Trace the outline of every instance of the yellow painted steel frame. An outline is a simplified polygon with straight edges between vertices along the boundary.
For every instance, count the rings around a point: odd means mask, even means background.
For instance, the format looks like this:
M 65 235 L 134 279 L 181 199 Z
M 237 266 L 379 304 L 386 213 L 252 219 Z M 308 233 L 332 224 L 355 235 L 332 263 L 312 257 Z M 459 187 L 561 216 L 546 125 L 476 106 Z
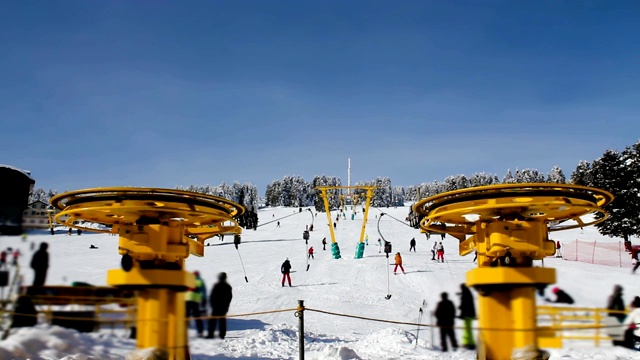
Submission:
M 479 299 L 480 344 L 478 359 L 510 359 L 514 350 L 526 348 L 538 348 L 538 337 L 548 336 L 548 332 L 537 327 L 536 316 L 535 289 L 555 283 L 555 269 L 533 267 L 532 261 L 554 254 L 555 247 L 547 232 L 591 225 L 607 218 L 607 212 L 602 208 L 613 200 L 613 195 L 603 190 L 573 185 L 548 184 L 507 184 L 472 188 L 444 193 L 422 200 L 414 205 L 413 210 L 425 216 L 421 223 L 422 230 L 447 232 L 460 240 L 460 254 L 465 255 L 477 250 L 478 256 L 478 267 L 467 274 L 467 285 L 475 288 L 481 295 Z M 600 212 L 603 217 L 586 224 L 579 218 L 583 215 Z M 568 219 L 577 223 L 549 229 L 549 223 L 562 223 Z
M 373 196 L 373 190 L 379 187 L 376 186 L 323 186 L 315 188 L 320 191 L 320 195 L 323 200 L 325 211 L 327 216 L 329 229 L 331 237 L 332 243 L 336 243 L 335 232 L 332 225 L 333 221 L 330 210 L 328 190 L 358 189 L 361 190 L 366 190 L 365 208 L 359 241 L 360 243 L 364 242 L 366 231 L 366 227 L 371 200 Z
M 107 284 L 138 290 L 137 348 L 157 348 L 167 353 L 170 359 L 185 360 L 189 358 L 184 291 L 195 286 L 195 277 L 184 270 L 184 261 L 189 255 L 204 256 L 204 239 L 222 233 L 240 234 L 241 230 L 233 219 L 245 211 L 242 206 L 222 198 L 189 192 L 168 189 L 115 187 L 80 190 L 58 195 L 51 199 L 52 205 L 62 211 L 56 215 L 56 220 L 70 227 L 83 228 L 73 222 L 80 220 L 111 226 L 109 230 L 102 231 L 119 234 L 119 253 L 125 257 L 130 257 L 133 266 L 121 269 L 109 270 Z M 63 216 L 69 216 L 62 222 Z

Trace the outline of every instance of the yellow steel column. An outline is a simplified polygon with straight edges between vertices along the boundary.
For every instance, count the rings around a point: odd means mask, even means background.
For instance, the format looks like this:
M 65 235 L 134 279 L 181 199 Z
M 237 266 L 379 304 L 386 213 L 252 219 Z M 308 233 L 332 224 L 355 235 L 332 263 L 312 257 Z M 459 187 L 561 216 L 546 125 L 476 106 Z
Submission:
M 364 240 L 365 235 L 369 209 L 372 197 L 373 197 L 373 189 L 367 189 L 366 201 L 362 228 L 359 241 L 361 244 Z
M 332 243 L 336 243 L 335 233 L 333 227 L 333 220 L 332 220 L 330 208 L 329 201 L 327 193 L 327 189 L 320 189 L 321 193 L 321 197 L 322 197 L 328 221 L 328 225 L 332 242 Z
M 537 317 L 535 301 L 535 289 L 531 286 L 525 287 L 515 287 L 509 291 L 510 297 L 511 312 L 513 319 L 513 349 L 521 349 L 528 346 L 537 346 L 537 335 L 536 331 L 537 323 Z
M 510 359 L 513 340 L 511 328 L 512 324 L 511 317 L 511 311 L 509 307 L 509 298 L 507 293 L 495 292 L 487 296 L 480 296 L 478 300 L 478 307 L 479 329 L 478 334 L 479 340 L 478 359 Z

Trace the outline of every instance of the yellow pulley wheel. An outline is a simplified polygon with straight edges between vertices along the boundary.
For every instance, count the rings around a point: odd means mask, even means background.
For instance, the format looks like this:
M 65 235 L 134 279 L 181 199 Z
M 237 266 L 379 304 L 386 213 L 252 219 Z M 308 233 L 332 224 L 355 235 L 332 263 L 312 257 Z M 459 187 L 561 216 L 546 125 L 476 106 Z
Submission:
M 602 208 L 613 200 L 613 195 L 606 191 L 594 188 L 565 184 L 537 183 L 522 183 L 518 184 L 504 184 L 469 188 L 444 193 L 421 200 L 413 206 L 413 211 L 424 216 L 420 224 L 421 230 L 428 231 L 446 232 L 455 235 L 474 234 L 476 223 L 510 220 L 527 221 L 535 221 L 555 224 L 548 231 L 556 231 L 582 227 L 598 223 L 606 219 L 609 214 Z M 585 223 L 580 217 L 593 213 L 601 213 L 600 217 Z M 573 220 L 577 224 L 558 225 L 566 220 Z
M 245 212 L 244 207 L 224 198 L 185 191 L 170 189 L 123 187 L 112 187 L 110 188 L 94 188 L 68 192 L 56 196 L 51 199 L 51 205 L 62 211 L 56 215 L 55 219 L 66 226 L 94 231 L 113 232 L 109 230 L 98 230 L 81 226 L 76 221 L 85 221 L 114 226 L 131 225 L 161 225 L 170 226 L 179 224 L 187 229 L 194 228 L 212 228 L 207 231 L 201 231 L 212 236 L 216 229 L 230 229 L 237 226 L 234 217 L 241 215 Z M 228 222 L 232 225 L 222 226 Z

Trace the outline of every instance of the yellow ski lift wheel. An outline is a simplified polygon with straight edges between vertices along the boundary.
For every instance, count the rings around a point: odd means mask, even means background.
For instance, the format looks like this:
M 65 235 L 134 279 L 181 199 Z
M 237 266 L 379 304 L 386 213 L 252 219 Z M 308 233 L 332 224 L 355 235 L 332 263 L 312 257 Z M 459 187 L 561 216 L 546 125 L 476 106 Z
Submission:
M 51 205 L 62 211 L 56 215 L 56 221 L 70 227 L 96 231 L 96 229 L 83 227 L 76 221 L 85 221 L 114 226 L 127 225 L 149 225 L 154 224 L 168 226 L 175 224 L 180 224 L 186 228 L 195 228 L 209 226 L 217 226 L 227 222 L 236 223 L 233 218 L 244 213 L 244 207 L 223 198 L 180 190 L 152 188 L 114 187 L 110 188 L 95 188 L 68 192 L 56 196 L 51 199 Z M 106 233 L 112 230 L 101 230 Z

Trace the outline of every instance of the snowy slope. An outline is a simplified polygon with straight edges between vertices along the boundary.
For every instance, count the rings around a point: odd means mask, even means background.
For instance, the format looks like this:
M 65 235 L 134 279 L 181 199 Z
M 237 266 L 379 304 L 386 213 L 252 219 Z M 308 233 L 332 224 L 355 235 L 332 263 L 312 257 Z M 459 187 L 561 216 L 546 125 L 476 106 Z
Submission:
M 432 310 L 441 292 L 446 291 L 457 301 L 455 294 L 467 271 L 474 267 L 471 257 L 457 256 L 457 240 L 450 237 L 445 238 L 447 263 L 436 263 L 430 260 L 430 241 L 417 231 L 387 216 L 380 221 L 382 234 L 393 243 L 393 250 L 402 252 L 407 275 L 390 275 L 391 300 L 385 300 L 391 260 L 378 253 L 376 223 L 381 210 L 373 209 L 367 227 L 370 242 L 363 259 L 353 259 L 361 225 L 361 214 L 356 215 L 356 221 L 342 220 L 338 223 L 337 236 L 343 259 L 333 260 L 329 249 L 322 251 L 321 238 L 329 237 L 326 216 L 319 212 L 309 244 L 316 249 L 316 258 L 310 261 L 310 271 L 306 271 L 306 246 L 301 234 L 312 219 L 308 211 L 293 215 L 298 209 L 268 208 L 260 211 L 260 223 L 288 215 L 292 216 L 282 220 L 280 229 L 273 223 L 244 233 L 240 250 L 250 283 L 245 283 L 238 254 L 229 236 L 222 242 L 216 238 L 211 239 L 204 258 L 191 257 L 187 261 L 187 269 L 200 271 L 210 288 L 218 272 L 226 271 L 235 292 L 230 314 L 296 307 L 297 300 L 304 300 L 307 307 L 343 313 L 412 322 L 417 321 L 419 307 L 425 299 Z M 430 331 L 425 329 L 420 332 L 421 343 L 415 348 L 415 328 L 306 312 L 307 357 L 313 359 L 346 359 L 358 356 L 364 359 L 474 359 L 475 353 L 467 351 L 444 355 L 430 349 Z M 119 267 L 116 237 L 104 234 L 63 235 L 52 236 L 44 233 L 31 233 L 25 244 L 17 237 L 0 237 L 0 248 L 11 246 L 20 248 L 28 255 L 20 261 L 26 267 L 31 254 L 28 243 L 46 241 L 50 244 L 51 265 L 48 278 L 48 284 L 69 284 L 75 280 L 104 286 L 108 269 Z M 229 319 L 230 334 L 225 341 L 191 338 L 191 351 L 194 359 L 240 358 L 244 359 L 297 358 L 296 320 L 292 312 Z M 0 343 L 0 358 L 61 358 L 66 355 L 83 354 L 96 359 L 121 358 L 134 348 L 134 343 L 124 338 L 124 333 L 77 334 L 71 330 L 39 328 L 23 329 Z M 640 295 L 640 285 L 628 268 L 618 268 L 547 259 L 544 265 L 558 268 L 558 285 L 576 298 L 579 305 L 603 307 L 614 283 L 624 285 L 627 301 L 634 295 Z M 553 358 L 578 359 L 631 359 L 638 355 L 623 349 L 607 347 L 597 349 L 585 344 L 575 344 L 570 348 L 552 352 Z M 612 241 L 601 237 L 594 228 L 554 233 L 553 238 L 562 241 L 585 240 Z M 287 256 L 293 265 L 293 288 L 281 287 L 279 267 Z M 381 209 L 400 220 L 405 218 L 409 208 Z M 417 253 L 408 253 L 409 241 L 413 236 L 418 240 Z M 25 271 L 25 281 L 30 284 L 32 271 Z M 89 244 L 97 245 L 98 249 L 89 250 Z M 52 344 L 68 344 L 61 349 Z

